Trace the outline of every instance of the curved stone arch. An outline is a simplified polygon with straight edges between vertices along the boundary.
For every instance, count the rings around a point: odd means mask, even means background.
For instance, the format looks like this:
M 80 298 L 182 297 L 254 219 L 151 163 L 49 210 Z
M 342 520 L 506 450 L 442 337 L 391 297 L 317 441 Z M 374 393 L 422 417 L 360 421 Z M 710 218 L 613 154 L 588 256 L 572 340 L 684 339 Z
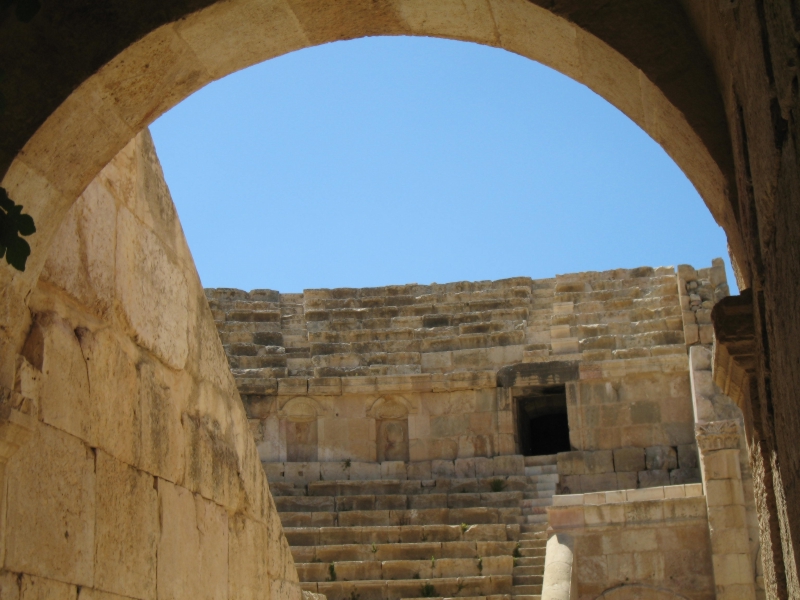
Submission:
M 606 590 L 597 597 L 597 600 L 689 600 L 687 597 L 670 590 L 641 584 L 624 584 Z
M 328 412 L 319 402 L 312 398 L 307 396 L 297 396 L 287 401 L 278 411 L 278 418 L 285 420 L 298 423 L 315 421 L 321 417 L 327 416 Z
M 417 411 L 411 403 L 407 399 L 402 396 L 396 395 L 387 395 L 379 398 L 373 402 L 366 412 L 366 416 L 377 420 L 384 419 L 401 419 L 406 418 L 411 414 L 415 414 Z
M 717 221 L 725 228 L 735 255 L 741 247 L 727 193 L 732 184 L 729 140 L 719 92 L 711 76 L 701 73 L 704 95 L 692 124 L 664 92 L 629 59 L 592 33 L 589 25 L 580 26 L 528 0 L 441 0 L 433 3 L 420 0 L 339 0 L 334 3 L 316 0 L 165 0 L 162 15 L 142 14 L 141 32 L 121 42 L 121 51 L 103 48 L 112 58 L 89 75 L 77 75 L 52 93 L 64 100 L 44 119 L 32 114 L 28 121 L 41 123 L 32 135 L 16 132 L 17 138 L 26 140 L 7 170 L 1 183 L 37 222 L 38 233 L 30 239 L 33 252 L 26 273 L 18 273 L 2 262 L 0 274 L 11 309 L 1 320 L 10 323 L 11 344 L 2 344 L 6 352 L 20 349 L 25 322 L 24 300 L 39 275 L 53 237 L 67 211 L 84 188 L 138 131 L 195 91 L 214 80 L 251 65 L 299 49 L 334 41 L 374 35 L 419 35 L 469 41 L 504 49 L 543 63 L 590 87 L 637 123 L 668 152 L 695 185 Z M 675 89 L 674 77 L 651 58 L 652 71 L 661 68 L 660 78 L 684 109 L 692 108 L 695 80 L 683 82 L 685 89 Z M 659 31 L 658 16 L 615 23 L 621 30 L 637 23 L 636 38 L 648 41 L 647 26 Z M 678 7 L 673 19 L 699 49 L 685 14 Z M 635 54 L 635 41 L 614 39 L 616 46 Z M 608 33 L 610 23 L 599 23 L 596 30 Z M 158 25 L 158 18 L 174 20 Z

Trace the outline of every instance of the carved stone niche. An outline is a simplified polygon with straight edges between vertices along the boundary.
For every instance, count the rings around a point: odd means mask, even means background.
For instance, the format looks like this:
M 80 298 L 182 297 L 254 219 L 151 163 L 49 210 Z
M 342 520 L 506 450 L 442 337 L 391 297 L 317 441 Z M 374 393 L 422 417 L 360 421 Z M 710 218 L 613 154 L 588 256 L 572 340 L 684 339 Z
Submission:
M 297 397 L 290 400 L 279 410 L 278 414 L 280 421 L 281 439 L 285 440 L 286 462 L 315 462 L 318 458 L 318 420 L 325 412 L 318 402 L 309 397 Z
M 367 412 L 367 416 L 376 419 L 376 432 L 377 458 L 378 462 L 389 461 L 402 461 L 407 462 L 409 458 L 409 447 L 408 416 L 411 411 L 411 405 L 403 398 L 399 396 L 387 396 L 377 399 Z

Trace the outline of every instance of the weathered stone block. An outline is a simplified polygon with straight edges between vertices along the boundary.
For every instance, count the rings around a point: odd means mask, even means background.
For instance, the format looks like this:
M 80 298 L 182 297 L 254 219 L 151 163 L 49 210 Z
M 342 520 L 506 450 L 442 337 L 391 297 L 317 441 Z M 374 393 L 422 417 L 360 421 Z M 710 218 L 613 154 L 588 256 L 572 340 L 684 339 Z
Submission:
M 696 483 L 701 481 L 700 468 L 678 468 L 670 471 L 670 485 L 676 485 L 690 483 Z
M 666 470 L 646 470 L 639 472 L 639 487 L 644 488 L 670 485 L 670 481 L 669 472 Z
M 614 472 L 608 473 L 592 475 L 580 475 L 580 485 L 582 493 L 601 491 L 612 490 L 617 488 L 617 478 Z
M 485 457 L 474 457 L 475 471 L 475 476 L 478 478 L 492 477 L 494 474 L 494 463 L 492 459 Z
M 636 489 L 638 486 L 638 472 L 620 472 L 616 473 L 617 477 L 617 485 L 618 489 L 626 490 L 631 489 Z
M 86 364 L 78 337 L 69 324 L 54 312 L 37 316 L 28 340 L 39 338 L 43 356 L 42 365 L 40 409 L 43 422 L 69 433 L 87 442 L 91 445 L 95 445 L 92 430 L 92 417 L 93 413 Z
M 645 452 L 643 448 L 627 447 L 613 450 L 614 466 L 614 470 L 618 472 L 625 472 L 640 471 L 645 469 Z
M 611 450 L 602 450 L 604 451 L 584 452 L 585 473 L 588 474 L 595 475 L 614 472 L 613 454 Z
M 557 466 L 559 474 L 568 476 L 571 475 L 580 475 L 586 472 L 585 467 L 584 452 L 580 451 L 575 451 L 571 452 L 563 452 L 557 454 Z
M 493 469 L 494 475 L 505 475 L 509 476 L 520 475 L 524 475 L 524 471 L 525 467 L 524 462 L 524 458 L 520 455 L 507 455 L 503 456 L 495 456 L 493 459 Z
M 381 472 L 381 479 L 406 480 L 407 478 L 406 464 L 402 461 L 385 461 L 380 464 Z
M 456 478 L 472 478 L 476 477 L 475 462 L 475 458 L 459 458 L 454 461 Z
M 22 575 L 19 582 L 19 600 L 75 600 L 78 596 L 77 586 L 50 579 L 27 575 Z
M 151 351 L 173 369 L 183 369 L 188 355 L 188 334 L 191 329 L 188 308 L 189 291 L 186 276 L 182 268 L 173 262 L 170 252 L 155 233 L 146 227 L 126 209 L 120 208 L 117 221 L 116 269 L 116 293 L 128 322 L 134 330 L 136 341 Z
M 92 451 L 75 437 L 49 426 L 40 424 L 26 446 L 15 454 L 6 467 L 8 496 L 6 501 L 5 534 L 6 549 L 5 568 L 10 571 L 28 573 L 88 586 L 93 585 L 95 546 L 95 463 Z
M 658 470 L 662 469 L 669 470 L 676 469 L 678 466 L 677 454 L 675 448 L 668 446 L 652 446 L 645 449 L 646 457 L 646 466 L 647 470 Z
M 431 460 L 431 470 L 432 478 L 437 479 L 451 479 L 455 477 L 455 465 L 453 461 L 447 460 Z
M 423 461 L 421 462 L 411 462 L 407 464 L 407 477 L 411 480 L 428 480 L 432 478 L 431 461 Z
M 159 496 L 161 523 L 161 534 L 158 541 L 157 564 L 157 592 L 159 597 L 224 597 L 228 592 L 228 522 L 226 510 L 219 506 L 167 481 L 159 480 Z
M 297 463 L 293 462 L 288 462 L 284 464 L 284 480 L 289 483 L 302 484 L 320 480 L 320 462 Z M 351 467 L 351 479 L 353 478 L 352 473 L 353 464 Z M 379 470 L 379 465 L 375 465 Z
M 381 479 L 380 464 L 376 463 L 356 462 L 352 462 L 349 470 L 350 472 L 350 480 L 377 480 Z
M 631 403 L 630 410 L 632 424 L 640 424 L 659 423 L 661 420 L 660 406 L 658 402 L 650 402 L 641 401 Z
M 95 587 L 121 595 L 138 598 L 154 598 L 156 594 L 156 550 L 160 530 L 158 504 L 158 495 L 154 487 L 153 477 L 120 462 L 99 449 L 96 453 L 96 526 Z

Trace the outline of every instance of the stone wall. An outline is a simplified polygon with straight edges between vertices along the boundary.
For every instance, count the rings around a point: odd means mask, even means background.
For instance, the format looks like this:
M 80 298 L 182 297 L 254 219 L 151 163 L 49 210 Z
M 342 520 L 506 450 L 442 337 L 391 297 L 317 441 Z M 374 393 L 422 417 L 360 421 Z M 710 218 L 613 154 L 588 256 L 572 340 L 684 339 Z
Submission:
M 249 598 L 296 599 L 301 596 L 295 569 L 225 356 L 147 131 L 137 136 L 101 173 L 72 207 L 58 234 L 38 284 L 28 299 L 33 321 L 18 365 L 15 389 L 4 392 L 0 409 L 9 420 L 0 431 L 0 475 L 4 472 L 0 534 L 0 598 L 7 599 L 60 598 L 102 599 Z
M 563 542 L 568 540 L 574 553 L 572 568 L 574 578 L 569 599 L 586 600 L 608 596 L 610 590 L 616 590 L 619 598 L 644 598 L 650 600 L 666 600 L 670 598 L 688 598 L 692 600 L 709 600 L 719 597 L 716 593 L 711 543 L 709 536 L 706 503 L 700 483 L 644 489 L 554 497 L 554 506 L 548 509 L 552 534 Z M 735 577 L 736 564 L 725 566 Z M 545 582 L 550 584 L 546 567 Z
M 403 470 L 403 478 L 434 472 L 489 473 L 492 457 L 522 454 L 518 417 L 521 399 L 554 385 L 564 386 L 571 452 L 560 453 L 558 463 L 564 489 L 572 493 L 655 486 L 700 481 L 695 440 L 687 346 L 709 341 L 708 311 L 727 291 L 723 263 L 717 258 L 710 268 L 639 268 L 563 275 L 541 280 L 519 277 L 505 280 L 424 285 L 413 284 L 375 288 L 307 290 L 300 294 L 283 294 L 270 290 L 207 289 L 206 294 L 248 414 L 261 458 L 273 479 L 306 477 L 308 481 L 340 474 L 339 462 L 348 461 L 356 478 L 385 477 L 384 470 Z

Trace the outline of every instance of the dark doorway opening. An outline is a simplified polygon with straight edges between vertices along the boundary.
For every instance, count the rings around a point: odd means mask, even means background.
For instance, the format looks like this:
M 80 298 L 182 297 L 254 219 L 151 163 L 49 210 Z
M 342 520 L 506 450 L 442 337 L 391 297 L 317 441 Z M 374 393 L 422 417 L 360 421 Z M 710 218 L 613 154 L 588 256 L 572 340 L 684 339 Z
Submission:
M 526 456 L 548 455 L 571 450 L 569 438 L 569 431 L 565 387 L 561 385 L 541 388 L 517 399 L 517 415 L 518 433 L 521 453 Z

